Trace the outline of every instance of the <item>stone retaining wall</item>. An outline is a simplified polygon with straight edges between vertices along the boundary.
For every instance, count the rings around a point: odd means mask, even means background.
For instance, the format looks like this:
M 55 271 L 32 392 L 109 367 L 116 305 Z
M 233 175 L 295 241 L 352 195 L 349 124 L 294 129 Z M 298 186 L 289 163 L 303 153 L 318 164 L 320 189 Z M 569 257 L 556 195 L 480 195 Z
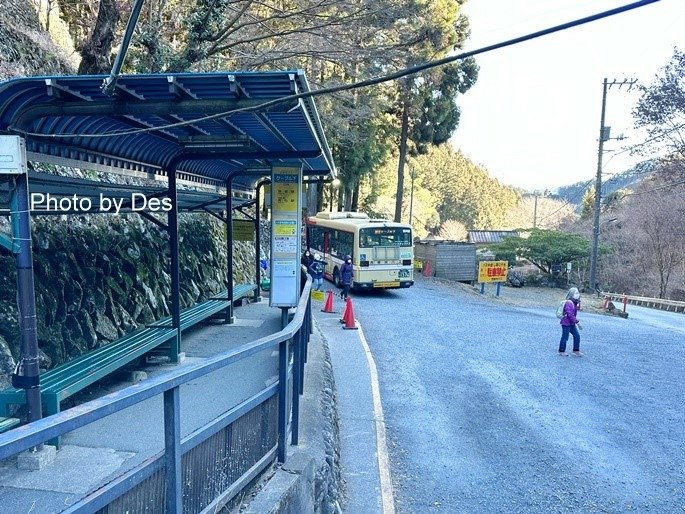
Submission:
M 45 217 L 32 220 L 38 340 L 41 356 L 41 368 L 47 369 L 114 340 L 153 321 L 169 315 L 171 282 L 168 272 L 169 248 L 167 232 L 135 215 L 109 216 L 93 216 Z M 207 214 L 187 214 L 179 216 L 181 307 L 188 307 L 226 288 L 226 252 L 225 225 Z M 15 258 L 4 251 L 0 256 L 0 386 L 6 383 L 20 354 L 20 340 L 17 319 Z M 234 248 L 234 283 L 254 282 L 254 243 L 236 242 Z

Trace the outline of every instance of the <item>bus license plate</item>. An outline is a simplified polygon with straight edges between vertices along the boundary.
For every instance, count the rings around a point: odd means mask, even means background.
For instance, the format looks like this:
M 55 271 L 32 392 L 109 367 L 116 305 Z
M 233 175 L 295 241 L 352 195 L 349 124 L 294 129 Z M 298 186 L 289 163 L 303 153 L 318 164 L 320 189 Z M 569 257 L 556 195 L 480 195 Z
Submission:
M 374 282 L 373 287 L 376 288 L 397 287 L 401 286 L 399 281 L 384 281 L 382 282 Z

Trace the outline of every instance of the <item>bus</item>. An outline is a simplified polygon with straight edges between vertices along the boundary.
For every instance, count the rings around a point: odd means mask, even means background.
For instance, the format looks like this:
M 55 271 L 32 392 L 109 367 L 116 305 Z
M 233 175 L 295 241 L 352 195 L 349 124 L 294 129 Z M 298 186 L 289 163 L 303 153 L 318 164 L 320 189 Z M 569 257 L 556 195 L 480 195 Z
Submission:
M 321 255 L 326 265 L 325 277 L 339 287 L 343 287 L 340 281 L 340 270 L 346 255 L 351 255 L 354 272 L 352 288 L 357 290 L 387 288 L 405 288 L 413 285 L 413 243 L 411 225 L 393 222 L 383 219 L 370 219 L 365 213 L 349 212 L 320 212 L 315 216 L 306 219 L 306 246 L 312 254 L 317 253 Z

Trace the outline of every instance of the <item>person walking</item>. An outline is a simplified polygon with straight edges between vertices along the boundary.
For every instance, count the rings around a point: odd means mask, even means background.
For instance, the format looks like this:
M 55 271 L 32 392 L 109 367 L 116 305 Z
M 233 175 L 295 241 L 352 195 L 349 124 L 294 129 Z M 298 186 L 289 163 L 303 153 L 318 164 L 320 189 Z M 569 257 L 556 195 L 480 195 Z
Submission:
M 311 276 L 312 276 L 313 282 L 312 286 L 315 291 L 321 291 L 323 286 L 323 277 L 325 268 L 325 264 L 319 254 L 314 254 L 314 259 L 309 266 L 308 271 Z
M 343 300 L 344 300 L 349 296 L 349 292 L 352 285 L 354 273 L 350 255 L 346 255 L 341 270 L 340 274 L 340 278 L 343 288 L 343 290 L 340 295 Z
M 566 346 L 569 336 L 572 335 L 573 339 L 573 355 L 580 357 L 583 355 L 580 351 L 580 335 L 578 329 L 582 329 L 582 326 L 576 315 L 580 309 L 580 293 L 578 289 L 573 287 L 567 293 L 563 309 L 563 314 L 560 321 L 562 329 L 562 333 L 559 345 L 558 354 L 561 356 L 566 356 Z

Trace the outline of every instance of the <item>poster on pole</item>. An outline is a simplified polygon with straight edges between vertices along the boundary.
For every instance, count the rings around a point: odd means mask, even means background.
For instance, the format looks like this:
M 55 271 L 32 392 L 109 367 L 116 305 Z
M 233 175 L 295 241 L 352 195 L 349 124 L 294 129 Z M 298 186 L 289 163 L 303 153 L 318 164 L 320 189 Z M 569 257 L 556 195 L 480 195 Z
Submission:
M 233 241 L 246 241 L 251 242 L 254 240 L 255 228 L 255 224 L 252 220 L 233 219 Z
M 301 202 L 302 176 L 301 167 L 289 166 L 274 166 L 272 170 L 271 183 L 271 202 L 272 207 L 271 220 L 271 274 L 270 307 L 294 307 L 298 304 L 300 289 L 300 265 L 301 241 L 299 236 L 301 228 Z

